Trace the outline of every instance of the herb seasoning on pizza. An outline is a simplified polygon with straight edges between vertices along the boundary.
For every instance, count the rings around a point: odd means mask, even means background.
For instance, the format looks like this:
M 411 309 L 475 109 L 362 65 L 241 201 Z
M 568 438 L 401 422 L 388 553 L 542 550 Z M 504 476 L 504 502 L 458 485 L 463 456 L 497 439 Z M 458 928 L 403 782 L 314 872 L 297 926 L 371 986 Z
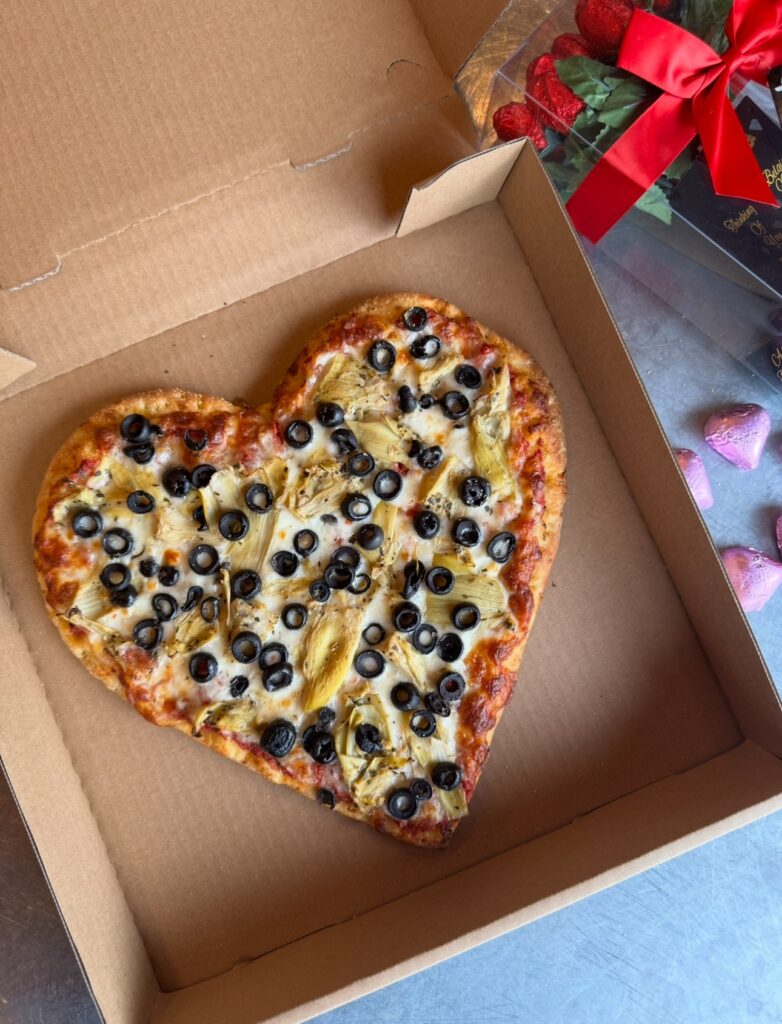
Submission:
M 467 810 L 501 713 L 511 696 L 520 659 L 557 547 L 565 488 L 565 452 L 560 417 L 551 385 L 528 355 L 443 300 L 412 294 L 376 298 L 326 325 L 297 359 L 268 407 L 249 409 L 209 396 L 167 389 L 133 396 L 98 412 L 75 432 L 53 459 L 40 493 L 34 527 L 36 568 L 48 607 L 65 640 L 91 672 L 153 722 L 179 729 L 263 774 L 398 838 L 425 846 L 443 845 Z

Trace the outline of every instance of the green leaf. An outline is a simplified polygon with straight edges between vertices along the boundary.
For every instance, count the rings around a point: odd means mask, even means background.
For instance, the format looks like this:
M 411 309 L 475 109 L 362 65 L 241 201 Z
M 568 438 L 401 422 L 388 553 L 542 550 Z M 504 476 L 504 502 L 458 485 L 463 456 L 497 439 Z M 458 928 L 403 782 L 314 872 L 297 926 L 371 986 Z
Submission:
M 725 22 L 732 6 L 732 0 L 684 0 L 682 16 L 682 23 L 683 27 L 703 40 L 720 54 L 727 48 L 727 41 L 724 31 Z
M 698 146 L 696 141 L 688 145 L 671 164 L 665 172 L 667 178 L 677 181 L 681 179 L 691 166 L 695 158 Z
M 653 184 L 641 198 L 635 204 L 636 208 L 654 217 L 669 226 L 672 220 L 672 212 L 669 201 L 662 190 L 657 184 Z
M 605 84 L 604 78 L 617 70 L 588 57 L 578 56 L 556 61 L 556 68 L 559 78 L 591 108 L 598 111 L 610 94 L 611 88 Z
M 626 129 L 637 115 L 639 106 L 648 98 L 649 92 L 646 86 L 640 80 L 633 78 L 627 78 L 619 82 L 604 103 L 597 115 L 600 121 L 607 125 L 620 129 Z

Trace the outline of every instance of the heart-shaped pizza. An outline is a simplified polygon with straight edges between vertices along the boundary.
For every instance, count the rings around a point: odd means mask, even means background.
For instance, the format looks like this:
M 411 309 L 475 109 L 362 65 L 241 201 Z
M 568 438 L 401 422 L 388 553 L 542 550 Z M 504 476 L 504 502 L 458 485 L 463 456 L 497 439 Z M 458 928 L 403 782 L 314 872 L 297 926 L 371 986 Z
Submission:
M 550 383 L 529 356 L 445 301 L 415 294 L 395 294 L 371 300 L 326 325 L 293 363 L 270 404 L 256 409 L 174 389 L 137 394 L 100 410 L 78 429 L 55 456 L 40 492 L 34 526 L 35 564 L 49 611 L 66 642 L 93 674 L 157 725 L 175 727 L 264 775 L 398 838 L 425 846 L 443 845 L 466 813 L 502 710 L 512 693 L 522 651 L 556 551 L 565 491 L 565 455 L 560 415 Z

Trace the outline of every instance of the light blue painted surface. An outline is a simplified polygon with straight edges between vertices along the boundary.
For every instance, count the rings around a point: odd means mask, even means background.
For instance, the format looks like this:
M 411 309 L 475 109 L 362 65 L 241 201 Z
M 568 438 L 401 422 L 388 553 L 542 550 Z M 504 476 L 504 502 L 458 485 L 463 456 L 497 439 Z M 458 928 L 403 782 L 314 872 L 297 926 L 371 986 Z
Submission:
M 752 824 L 633 879 L 388 988 L 317 1018 L 318 1024 L 653 1024 L 782 1024 L 782 812 Z M 718 547 L 745 543 L 774 555 L 773 521 L 782 508 L 782 400 L 687 322 L 595 252 L 592 260 L 673 447 L 692 447 L 703 455 L 715 494 L 715 505 L 705 518 Z M 705 448 L 701 431 L 704 414 L 738 401 L 756 401 L 768 407 L 775 423 L 760 470 L 744 475 Z M 782 590 L 762 613 L 751 616 L 751 623 L 775 679 L 782 683 Z M 722 301 L 731 302 L 731 289 L 715 280 Z

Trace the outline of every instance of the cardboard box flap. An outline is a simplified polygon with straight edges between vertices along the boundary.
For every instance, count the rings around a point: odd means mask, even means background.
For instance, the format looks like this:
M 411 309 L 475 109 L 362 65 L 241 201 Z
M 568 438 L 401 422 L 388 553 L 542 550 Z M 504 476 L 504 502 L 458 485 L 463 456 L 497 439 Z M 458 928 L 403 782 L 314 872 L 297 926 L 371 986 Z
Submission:
M 410 0 L 425 30 L 431 46 L 444 71 L 452 78 L 479 44 L 494 22 L 510 4 L 508 0 Z
M 355 133 L 450 93 L 450 87 L 407 0 L 372 4 L 351 0 L 325 4 L 312 0 L 272 0 L 260 6 L 253 1 L 190 0 L 185 17 L 180 6 L 147 1 L 108 8 L 97 0 L 76 0 L 67 4 L 9 4 L 0 11 L 0 57 L 5 101 L 0 112 L 0 150 L 5 156 L 0 212 L 5 241 L 0 258 L 0 287 L 7 289 L 59 272 L 66 259 L 108 237 L 232 187 L 283 163 L 304 169 L 347 147 Z
M 397 235 L 403 236 L 424 228 L 476 206 L 495 199 L 517 158 L 523 142 L 516 141 L 463 159 L 429 181 L 416 186 L 411 190 L 397 230 Z

